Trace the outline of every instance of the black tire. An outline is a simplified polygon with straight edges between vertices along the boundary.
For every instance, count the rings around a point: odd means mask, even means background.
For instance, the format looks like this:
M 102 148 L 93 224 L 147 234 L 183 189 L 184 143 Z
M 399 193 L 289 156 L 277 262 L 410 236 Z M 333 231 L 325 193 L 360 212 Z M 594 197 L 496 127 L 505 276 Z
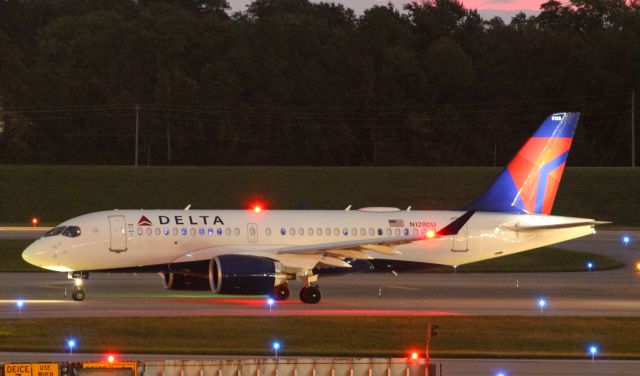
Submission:
M 312 285 L 308 287 L 303 287 L 300 291 L 300 299 L 303 303 L 310 304 L 317 304 L 321 299 L 321 294 L 318 286 Z
M 72 293 L 72 299 L 75 301 L 82 301 L 85 299 L 85 295 L 84 291 L 80 290 L 77 290 Z
M 281 301 L 286 300 L 289 298 L 290 294 L 290 290 L 288 286 L 289 285 L 285 283 L 275 286 L 269 295 L 271 298 L 277 301 Z

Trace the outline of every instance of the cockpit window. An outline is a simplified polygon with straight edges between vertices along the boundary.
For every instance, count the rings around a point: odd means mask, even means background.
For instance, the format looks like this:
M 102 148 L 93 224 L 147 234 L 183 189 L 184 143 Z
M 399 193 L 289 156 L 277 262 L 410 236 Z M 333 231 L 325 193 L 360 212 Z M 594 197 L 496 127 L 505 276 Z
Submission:
M 47 237 L 56 236 L 63 232 L 67 227 L 68 226 L 58 226 L 60 227 L 56 227 L 50 230 L 43 235 L 43 237 Z
M 72 238 L 77 237 L 81 235 L 81 231 L 80 227 L 74 226 L 68 226 L 62 233 L 63 236 L 70 237 Z

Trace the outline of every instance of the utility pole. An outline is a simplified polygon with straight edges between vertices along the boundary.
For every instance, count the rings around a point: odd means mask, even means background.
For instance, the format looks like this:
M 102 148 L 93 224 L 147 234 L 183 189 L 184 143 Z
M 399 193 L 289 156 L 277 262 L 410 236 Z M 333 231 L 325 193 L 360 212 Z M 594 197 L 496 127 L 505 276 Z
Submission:
M 631 102 L 631 167 L 635 169 L 635 91 L 636 90 L 632 91 Z
M 134 166 L 138 167 L 139 163 L 139 114 L 140 106 L 141 105 L 137 104 L 135 105 L 136 113 L 135 136 L 135 161 Z

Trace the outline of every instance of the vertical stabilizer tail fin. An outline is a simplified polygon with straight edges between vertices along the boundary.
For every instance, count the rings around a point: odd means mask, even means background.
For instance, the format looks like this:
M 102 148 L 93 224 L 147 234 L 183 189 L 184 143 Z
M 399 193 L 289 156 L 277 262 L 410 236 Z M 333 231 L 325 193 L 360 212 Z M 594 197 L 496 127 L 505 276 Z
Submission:
M 482 196 L 465 206 L 464 210 L 471 210 L 495 212 L 508 212 L 546 214 L 550 214 L 566 162 L 579 117 L 579 113 L 556 113 L 549 116 L 542 124 L 531 138 L 526 142 L 492 185 Z

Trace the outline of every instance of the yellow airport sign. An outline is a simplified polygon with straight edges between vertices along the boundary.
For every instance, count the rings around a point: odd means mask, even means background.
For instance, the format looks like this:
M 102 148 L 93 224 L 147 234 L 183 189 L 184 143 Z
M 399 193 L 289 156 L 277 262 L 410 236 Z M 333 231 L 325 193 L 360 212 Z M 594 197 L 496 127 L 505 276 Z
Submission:
M 12 364 L 4 364 L 4 376 L 59 376 L 59 365 L 56 363 L 16 363 Z

